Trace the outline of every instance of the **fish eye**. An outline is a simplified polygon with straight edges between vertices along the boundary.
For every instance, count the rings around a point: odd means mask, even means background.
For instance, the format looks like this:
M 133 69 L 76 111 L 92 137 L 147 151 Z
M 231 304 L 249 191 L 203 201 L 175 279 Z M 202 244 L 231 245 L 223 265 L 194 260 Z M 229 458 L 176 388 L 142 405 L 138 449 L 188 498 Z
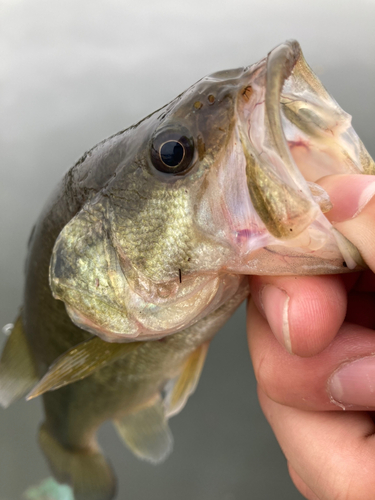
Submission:
M 194 141 L 182 132 L 174 131 L 163 131 L 155 135 L 152 141 L 151 148 L 151 159 L 152 163 L 156 169 L 162 172 L 175 174 L 179 174 L 186 171 L 191 165 L 194 154 Z

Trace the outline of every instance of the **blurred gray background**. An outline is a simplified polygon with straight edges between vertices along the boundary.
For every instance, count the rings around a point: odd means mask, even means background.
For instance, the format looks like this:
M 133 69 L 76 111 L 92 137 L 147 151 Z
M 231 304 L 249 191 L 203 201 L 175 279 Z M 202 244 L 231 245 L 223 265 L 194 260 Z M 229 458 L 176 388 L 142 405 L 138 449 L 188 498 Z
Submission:
M 374 0 L 336 1 L 272 0 L 215 2 L 210 0 L 121 0 L 0 0 L 0 224 L 0 288 L 0 325 L 13 321 L 22 302 L 23 266 L 27 237 L 50 190 L 81 154 L 102 139 L 135 122 L 166 103 L 204 75 L 218 70 L 247 65 L 265 56 L 271 48 L 288 38 L 299 39 L 307 60 L 342 107 L 353 116 L 354 126 L 370 152 L 374 156 L 375 92 L 375 4 Z M 170 421 L 175 440 L 174 454 L 162 465 L 155 467 L 138 461 L 122 446 L 109 423 L 100 430 L 100 442 L 112 461 L 120 480 L 119 499 L 130 500 L 296 500 L 302 498 L 289 479 L 285 461 L 257 403 L 255 382 L 248 354 L 245 331 L 245 310 L 244 305 L 218 335 L 212 344 L 199 387 L 183 412 Z M 0 409 L 0 500 L 20 500 L 23 490 L 50 475 L 36 442 L 36 432 L 42 417 L 39 401 L 20 401 L 5 411 Z M 0 347 L 6 340 L 2 334 Z

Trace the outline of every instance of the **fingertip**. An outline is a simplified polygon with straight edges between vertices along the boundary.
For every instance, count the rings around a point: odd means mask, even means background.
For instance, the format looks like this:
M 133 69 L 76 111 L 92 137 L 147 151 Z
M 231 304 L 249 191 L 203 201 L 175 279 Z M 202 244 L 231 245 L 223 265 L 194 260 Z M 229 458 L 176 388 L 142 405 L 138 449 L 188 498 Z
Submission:
M 345 317 L 347 300 L 345 286 L 339 276 L 281 277 L 257 276 L 251 282 L 251 291 L 254 302 L 262 315 L 266 318 L 273 333 L 278 341 L 289 352 L 304 357 L 314 356 L 326 348 L 334 338 Z
M 358 215 L 375 195 L 375 179 L 373 175 L 353 174 L 349 175 L 334 175 L 321 178 L 317 182 L 329 195 L 332 205 L 332 209 L 326 213 L 326 217 L 333 223 L 337 223 L 351 219 Z
M 302 287 L 299 294 L 296 289 L 293 294 L 293 300 L 291 299 L 289 308 L 290 328 L 293 348 L 293 352 L 298 355 L 304 357 L 308 357 L 313 356 L 323 351 L 332 341 L 336 335 L 345 318 L 347 301 L 347 297 L 344 285 L 339 277 L 324 276 L 320 277 L 312 277 L 308 278 L 302 283 Z
M 358 249 L 360 256 L 373 271 L 375 270 L 375 261 L 373 249 L 375 242 L 375 231 L 374 227 L 375 207 L 375 175 L 370 175 L 357 174 L 355 175 L 339 175 L 327 176 L 320 179 L 316 182 L 327 192 L 332 202 L 332 209 L 325 214 L 328 219 L 340 233 L 346 237 Z

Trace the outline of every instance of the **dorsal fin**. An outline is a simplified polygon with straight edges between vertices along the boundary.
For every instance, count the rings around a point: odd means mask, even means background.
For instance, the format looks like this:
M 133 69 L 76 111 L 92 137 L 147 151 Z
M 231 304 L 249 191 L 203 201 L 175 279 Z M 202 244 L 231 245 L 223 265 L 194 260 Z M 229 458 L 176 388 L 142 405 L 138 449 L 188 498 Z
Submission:
M 31 352 L 24 332 L 21 313 L 15 323 L 11 333 L 6 343 L 0 359 L 0 404 L 6 408 L 13 402 L 25 395 L 35 384 L 39 380 Z
M 27 400 L 32 399 L 48 391 L 51 391 L 85 378 L 101 368 L 118 359 L 128 354 L 140 346 L 144 342 L 122 343 L 109 343 L 102 340 L 98 337 L 93 337 L 71 348 L 54 361 L 45 375 L 27 396 Z
M 205 342 L 192 353 L 187 359 L 179 376 L 168 383 L 166 387 L 165 405 L 166 409 L 166 414 L 168 418 L 178 413 L 185 405 L 188 398 L 195 390 L 199 380 L 204 364 L 207 352 L 209 346 L 209 342 Z

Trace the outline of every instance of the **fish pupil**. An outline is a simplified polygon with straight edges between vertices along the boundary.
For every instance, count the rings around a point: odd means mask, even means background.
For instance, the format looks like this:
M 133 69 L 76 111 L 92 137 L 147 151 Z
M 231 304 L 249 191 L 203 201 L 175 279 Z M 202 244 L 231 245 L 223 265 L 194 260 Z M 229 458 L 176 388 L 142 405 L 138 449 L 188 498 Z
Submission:
M 166 166 L 171 167 L 177 167 L 182 161 L 185 155 L 185 150 L 183 146 L 180 142 L 173 140 L 169 140 L 161 145 L 159 152 L 161 160 Z
M 187 130 L 181 127 L 174 129 L 165 129 L 157 132 L 152 138 L 150 145 L 150 157 L 153 167 L 161 172 L 176 175 L 180 175 L 186 173 L 193 164 L 194 154 L 194 141 Z

